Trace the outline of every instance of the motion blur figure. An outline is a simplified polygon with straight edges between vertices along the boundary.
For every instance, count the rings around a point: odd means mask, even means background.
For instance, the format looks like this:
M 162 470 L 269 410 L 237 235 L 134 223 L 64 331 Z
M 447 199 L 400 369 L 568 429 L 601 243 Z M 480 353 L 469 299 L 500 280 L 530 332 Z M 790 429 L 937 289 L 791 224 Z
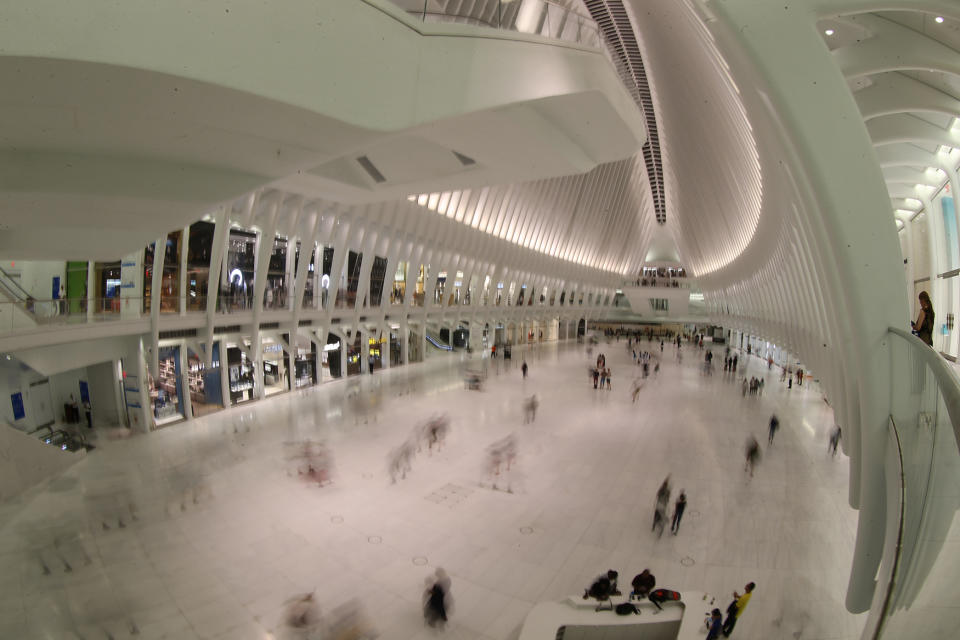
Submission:
M 412 468 L 412 460 L 416 450 L 416 446 L 413 440 L 409 438 L 405 442 L 391 451 L 388 457 L 388 469 L 392 484 L 396 483 L 398 476 L 402 479 L 406 479 L 407 474 Z
M 652 531 L 658 529 L 658 536 L 662 536 L 663 531 L 665 526 L 667 509 L 671 493 L 670 482 L 670 474 L 664 480 L 657 492 L 655 510 L 653 522 Z
M 432 453 L 435 444 L 438 451 L 441 449 L 449 429 L 449 418 L 445 415 L 439 415 L 433 417 L 424 425 L 422 433 L 422 441 L 427 443 L 428 452 Z
M 516 459 L 517 451 L 517 438 L 512 434 L 494 443 L 487 448 L 487 473 L 493 489 L 498 489 L 498 482 L 503 476 L 507 476 L 506 491 L 511 492 L 510 472 Z
M 433 576 L 428 576 L 425 581 L 426 587 L 423 597 L 423 607 L 425 622 L 432 627 L 444 628 L 448 619 L 448 615 L 452 610 L 452 597 L 450 593 L 451 581 L 444 569 L 438 568 Z
M 838 445 L 841 437 L 841 429 L 838 425 L 834 425 L 829 437 L 828 450 L 832 456 L 836 456 L 837 450 Z
M 745 456 L 746 460 L 745 465 L 745 471 L 748 471 L 751 478 L 754 476 L 754 469 L 760 458 L 760 445 L 754 436 L 750 435 L 747 440 L 745 451 Z
M 286 630 L 285 637 L 292 639 L 310 640 L 321 637 L 322 628 L 322 619 L 319 606 L 314 593 L 310 592 L 293 597 L 286 602 L 283 618 L 283 623 Z
M 354 598 L 330 611 L 328 616 L 330 620 L 326 635 L 322 636 L 324 640 L 372 640 L 379 636 L 366 615 L 358 599 Z
M 534 422 L 536 418 L 536 413 L 539 403 L 536 395 L 533 395 L 524 401 L 524 422 L 525 424 Z
M 331 483 L 333 456 L 324 442 L 307 441 L 303 442 L 303 449 L 300 463 L 298 467 L 298 475 L 308 482 L 316 482 L 319 487 Z

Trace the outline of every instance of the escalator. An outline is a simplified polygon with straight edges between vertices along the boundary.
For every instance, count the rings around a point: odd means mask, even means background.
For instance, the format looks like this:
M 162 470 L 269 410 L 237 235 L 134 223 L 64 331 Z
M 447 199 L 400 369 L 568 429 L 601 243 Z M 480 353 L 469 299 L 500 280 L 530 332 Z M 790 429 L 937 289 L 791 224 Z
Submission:
M 427 342 L 439 350 L 448 351 L 453 351 L 453 347 L 448 344 L 441 339 L 437 336 L 428 331 L 426 333 L 426 338 Z

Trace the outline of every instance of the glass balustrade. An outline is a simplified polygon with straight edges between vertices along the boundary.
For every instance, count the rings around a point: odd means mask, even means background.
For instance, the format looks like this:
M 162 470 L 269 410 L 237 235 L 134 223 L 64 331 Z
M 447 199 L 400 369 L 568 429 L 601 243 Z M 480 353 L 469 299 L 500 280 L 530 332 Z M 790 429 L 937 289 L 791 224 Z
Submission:
M 960 423 L 960 380 L 949 363 L 915 337 L 900 329 L 890 329 L 892 375 L 890 392 L 891 404 L 890 429 L 885 460 L 887 520 L 884 552 L 877 578 L 878 582 L 864 638 L 953 637 L 956 619 L 952 606 L 960 596 L 960 587 L 955 578 L 960 570 L 960 520 L 956 516 L 960 503 L 960 447 L 957 440 Z
M 598 26 L 590 17 L 550 0 L 481 0 L 471 3 L 452 2 L 445 0 L 391 0 L 398 6 L 424 23 L 437 23 L 456 24 L 505 30 L 542 36 L 596 48 L 602 46 Z

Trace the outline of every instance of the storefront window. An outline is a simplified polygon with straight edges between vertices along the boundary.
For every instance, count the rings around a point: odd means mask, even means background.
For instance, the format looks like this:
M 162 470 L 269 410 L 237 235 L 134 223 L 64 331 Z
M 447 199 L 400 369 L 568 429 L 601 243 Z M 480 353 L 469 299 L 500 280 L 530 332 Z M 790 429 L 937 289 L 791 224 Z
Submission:
M 160 313 L 174 313 L 179 311 L 179 286 L 181 231 L 176 231 L 169 234 L 166 239 L 162 279 L 161 277 L 160 308 Z M 144 313 L 149 313 L 151 308 L 153 292 L 153 270 L 155 254 L 155 247 L 152 243 L 145 251 L 144 262 L 144 288 L 143 309 Z M 116 306 L 119 310 L 119 299 Z M 117 281 L 120 278 L 118 270 Z M 119 289 L 116 296 L 119 298 Z
M 303 308 L 315 308 L 315 302 L 314 296 L 316 284 L 316 275 L 317 267 L 316 263 L 317 255 L 317 250 L 315 245 L 311 245 L 308 268 L 304 290 L 303 300 L 302 304 Z M 300 255 L 300 248 L 298 244 L 297 259 L 299 263 Z
M 231 404 L 239 404 L 252 400 L 255 396 L 255 386 L 253 365 L 242 350 L 238 346 L 227 346 L 229 384 Z
M 286 308 L 287 293 L 288 289 L 287 258 L 287 238 L 275 238 L 268 268 L 267 279 L 264 295 L 264 309 L 281 309 Z
M 342 281 L 337 296 L 337 307 L 353 308 L 355 306 L 363 255 L 349 250 L 347 264 L 347 276 L 345 290 Z
M 391 295 L 391 304 L 403 304 L 406 286 L 406 282 L 407 262 L 401 262 L 398 266 L 397 272 L 394 274 L 393 287 Z
M 381 303 L 384 284 L 386 277 L 387 263 L 387 259 L 375 255 L 370 275 L 369 302 L 369 307 L 379 307 Z
M 329 292 L 331 285 L 331 275 L 334 252 L 334 247 L 323 247 L 323 259 L 321 276 L 320 280 L 321 288 L 321 305 L 326 308 Z
M 339 337 L 331 333 L 327 336 L 327 341 L 321 356 L 321 366 L 328 369 L 329 376 L 334 378 L 341 377 L 342 373 L 340 359 L 341 345 Z
M 263 352 L 262 356 L 264 389 L 267 396 L 289 390 L 289 380 L 287 368 L 287 355 L 281 344 L 272 342 L 263 345 Z
M 211 256 L 215 224 L 201 221 L 190 225 L 187 261 L 187 282 L 186 305 L 188 311 L 205 311 Z
M 182 396 L 182 379 L 180 365 L 180 346 L 175 346 L 159 348 L 158 357 L 158 375 L 155 379 L 150 375 L 150 398 L 153 410 L 155 425 L 160 426 L 182 419 L 184 415 Z
M 121 261 L 114 262 L 98 262 L 94 264 L 95 273 L 94 278 L 95 287 L 94 308 L 95 313 L 119 313 L 121 302 L 120 298 L 121 292 Z
M 254 288 L 254 270 L 256 247 L 256 234 L 239 230 L 231 229 L 226 259 L 221 281 L 221 311 L 231 311 L 246 310 L 251 308 Z
M 303 348 L 298 348 L 294 364 L 295 368 L 295 387 L 300 388 L 313 385 L 317 383 L 317 353 L 316 344 L 311 341 L 309 349 Z
M 192 411 L 195 418 L 217 411 L 223 407 L 223 401 L 221 388 L 220 343 L 216 342 L 213 346 L 212 361 L 212 367 L 206 368 L 203 356 L 188 348 L 188 385 L 190 392 Z

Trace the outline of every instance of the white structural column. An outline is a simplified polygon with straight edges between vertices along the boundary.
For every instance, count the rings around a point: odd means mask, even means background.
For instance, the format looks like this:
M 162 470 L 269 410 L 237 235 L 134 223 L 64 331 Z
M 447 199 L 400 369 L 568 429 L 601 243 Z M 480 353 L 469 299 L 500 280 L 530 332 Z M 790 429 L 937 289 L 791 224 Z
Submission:
M 259 234 L 255 257 L 255 272 L 250 352 L 248 356 L 252 363 L 253 369 L 256 395 L 261 399 L 265 397 L 262 357 L 262 334 L 260 328 L 260 320 L 262 316 L 267 275 L 270 258 L 273 252 L 277 216 L 281 203 L 281 197 L 274 193 L 264 204 L 267 210 L 263 231 Z
M 213 338 L 214 322 L 221 283 L 221 275 L 222 267 L 229 241 L 229 231 L 228 208 L 222 206 L 216 211 L 214 233 L 211 250 L 211 259 L 209 267 L 206 297 L 206 313 L 204 362 L 206 367 L 212 366 Z M 221 377 L 225 377 L 227 371 L 225 350 L 221 344 Z M 224 406 L 229 406 L 229 396 L 224 398 Z
M 178 301 L 179 315 L 183 316 L 186 315 L 187 307 L 188 263 L 189 244 L 190 226 L 188 225 L 181 230 L 180 245 L 179 283 L 178 286 L 179 299 Z
M 96 296 L 96 288 L 95 267 L 96 263 L 91 261 L 87 263 L 86 307 L 86 316 L 88 322 L 92 320 L 95 312 Z M 140 307 L 142 310 L 142 302 L 136 301 Z
M 189 380 L 189 370 L 188 345 L 185 343 L 180 345 L 178 349 L 179 367 L 181 372 L 180 387 L 182 391 L 183 415 L 186 420 L 193 420 L 192 398 L 190 393 Z
M 156 378 L 159 374 L 158 354 L 160 306 L 161 300 L 162 276 L 164 265 L 166 236 L 162 236 L 155 241 L 151 289 L 151 300 L 150 317 L 151 335 L 149 369 L 152 376 Z
M 782 163 L 790 169 L 801 209 L 814 222 L 808 232 L 829 273 L 835 277 L 826 294 L 827 304 L 840 311 L 839 344 L 830 345 L 834 357 L 846 361 L 849 380 L 845 388 L 827 391 L 849 407 L 845 434 L 850 433 L 851 463 L 851 503 L 860 509 L 860 520 L 847 600 L 849 610 L 859 612 L 870 608 L 884 540 L 884 483 L 882 466 L 890 405 L 891 367 L 887 328 L 906 324 L 905 294 L 894 225 L 877 225 L 876 212 L 890 209 L 888 198 L 878 165 L 862 160 L 872 157 L 872 145 L 856 106 L 843 77 L 816 30 L 813 2 L 761 3 L 746 0 L 710 4 L 719 19 L 708 24 L 724 53 L 740 59 L 743 78 L 737 78 L 741 86 L 757 86 L 770 107 L 767 113 L 755 115 L 775 120 L 785 155 Z M 797 67 L 796 57 L 802 53 L 806 64 Z

